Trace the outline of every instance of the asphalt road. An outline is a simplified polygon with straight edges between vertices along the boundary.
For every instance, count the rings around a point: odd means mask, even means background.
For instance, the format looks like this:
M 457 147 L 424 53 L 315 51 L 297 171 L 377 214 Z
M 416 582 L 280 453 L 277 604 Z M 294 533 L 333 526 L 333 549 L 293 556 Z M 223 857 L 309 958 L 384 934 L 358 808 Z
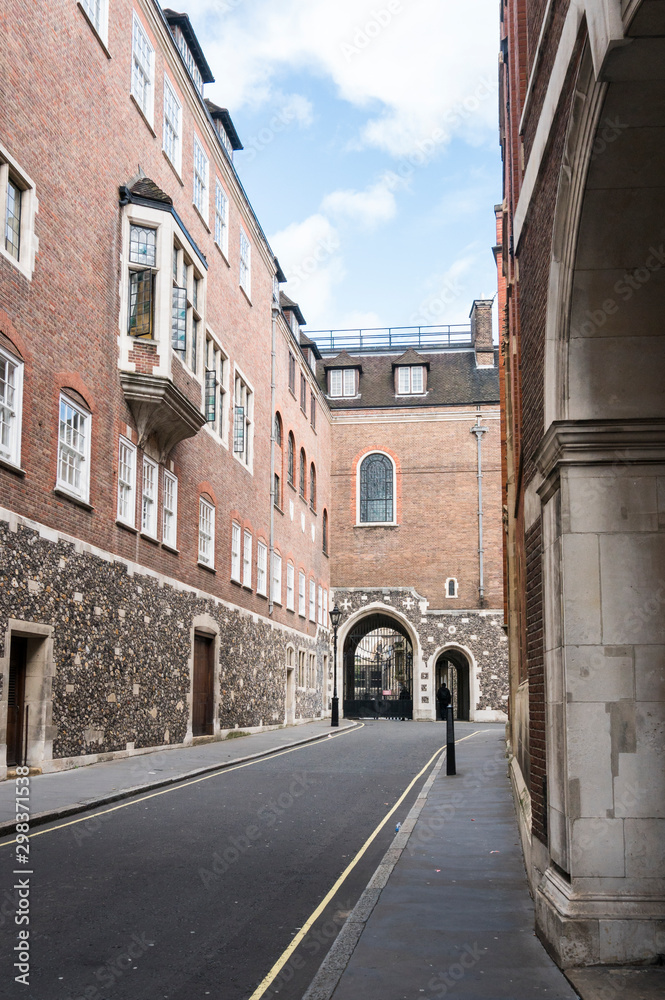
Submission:
M 47 1000 L 248 1000 L 414 777 L 445 742 L 444 725 L 380 721 L 329 740 L 123 802 L 121 808 L 96 817 L 94 811 L 57 830 L 55 824 L 31 839 L 30 875 L 30 986 L 15 983 L 12 952 L 18 930 L 11 917 L 0 916 L 0 996 Z M 300 1000 L 343 922 L 364 889 L 427 776 L 427 770 L 373 842 L 263 996 Z M 0 898 L 14 900 L 15 865 L 15 845 L 0 847 Z M 475 727 L 458 724 L 458 738 Z

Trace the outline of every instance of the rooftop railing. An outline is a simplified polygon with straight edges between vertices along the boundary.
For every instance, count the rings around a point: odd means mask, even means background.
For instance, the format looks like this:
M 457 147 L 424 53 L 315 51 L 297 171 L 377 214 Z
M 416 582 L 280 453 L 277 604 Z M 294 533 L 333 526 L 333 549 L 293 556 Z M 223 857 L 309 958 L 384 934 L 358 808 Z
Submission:
M 306 331 L 307 337 L 315 342 L 320 352 L 328 354 L 343 352 L 404 351 L 410 348 L 418 350 L 431 350 L 472 346 L 471 328 L 467 325 L 439 325 L 403 327 Z

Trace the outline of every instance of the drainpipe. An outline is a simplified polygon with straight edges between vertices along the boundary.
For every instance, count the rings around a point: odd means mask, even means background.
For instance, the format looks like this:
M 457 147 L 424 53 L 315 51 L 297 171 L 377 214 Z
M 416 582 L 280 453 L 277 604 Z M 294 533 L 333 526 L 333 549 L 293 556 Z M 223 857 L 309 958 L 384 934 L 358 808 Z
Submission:
M 488 428 L 480 426 L 480 414 L 478 414 L 476 424 L 469 431 L 476 436 L 477 444 L 477 470 L 478 492 L 478 527 L 479 541 L 478 545 L 479 561 L 479 597 L 480 605 L 483 606 L 484 602 L 484 559 L 483 536 L 483 517 L 482 484 L 483 475 L 482 470 L 482 435 L 486 433 Z
M 271 405 L 270 470 L 270 522 L 269 551 L 267 571 L 267 580 L 269 600 L 269 615 L 272 616 L 274 608 L 272 593 L 272 577 L 274 546 L 274 524 L 275 484 L 274 480 L 275 466 L 275 405 L 276 383 L 276 326 L 279 309 L 278 305 L 273 300 L 272 311 L 271 348 Z

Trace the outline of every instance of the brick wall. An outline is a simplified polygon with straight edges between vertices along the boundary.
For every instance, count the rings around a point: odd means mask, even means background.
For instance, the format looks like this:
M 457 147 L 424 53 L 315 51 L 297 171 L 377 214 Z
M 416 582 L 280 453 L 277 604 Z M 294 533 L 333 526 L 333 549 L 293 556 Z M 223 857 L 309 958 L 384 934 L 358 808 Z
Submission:
M 388 411 L 358 411 L 334 416 L 332 480 L 333 512 L 333 583 L 334 587 L 411 586 L 429 600 L 431 609 L 479 608 L 477 456 L 476 437 L 469 432 L 476 419 L 472 407 L 429 408 L 403 415 Z M 502 607 L 502 584 L 500 428 L 496 407 L 483 407 L 483 417 L 492 412 L 495 418 L 482 420 L 489 429 L 483 438 L 483 486 L 486 607 Z M 376 449 L 389 453 L 397 464 L 397 526 L 368 526 L 356 524 L 356 469 L 360 456 Z M 446 577 L 456 577 L 459 583 L 459 598 L 445 598 Z

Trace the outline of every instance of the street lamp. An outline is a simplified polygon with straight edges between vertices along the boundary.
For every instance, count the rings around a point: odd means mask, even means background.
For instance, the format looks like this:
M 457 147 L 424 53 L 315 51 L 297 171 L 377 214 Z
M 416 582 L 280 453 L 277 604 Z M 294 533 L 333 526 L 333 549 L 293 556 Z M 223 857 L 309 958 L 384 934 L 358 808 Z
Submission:
M 339 626 L 342 614 L 336 603 L 334 607 L 329 613 L 330 618 L 334 633 L 334 687 L 332 700 L 331 723 L 331 727 L 339 727 L 339 711 L 337 687 L 337 630 Z

